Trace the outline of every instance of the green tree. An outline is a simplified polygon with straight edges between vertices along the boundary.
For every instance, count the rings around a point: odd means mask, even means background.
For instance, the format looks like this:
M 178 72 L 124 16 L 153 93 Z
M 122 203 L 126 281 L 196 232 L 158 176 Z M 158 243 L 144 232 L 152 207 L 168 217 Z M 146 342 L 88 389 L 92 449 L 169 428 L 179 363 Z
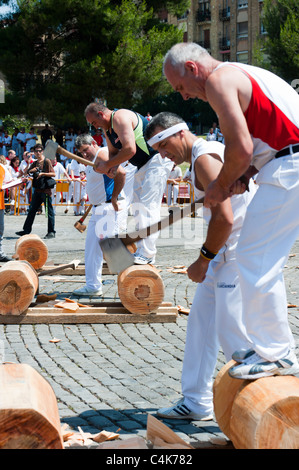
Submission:
M 266 54 L 266 61 L 269 62 L 276 73 L 286 80 L 290 82 L 294 79 L 299 77 L 299 0 L 265 0 L 263 11 L 263 23 L 267 32 L 267 36 L 264 45 L 264 50 Z
M 152 1 L 112 0 L 67 0 L 56 2 L 56 0 L 18 0 L 18 10 L 14 13 L 6 27 L 0 29 L 0 40 L 1 44 L 0 57 L 1 69 L 9 83 L 11 95 L 10 100 L 10 108 L 17 103 L 18 114 L 23 113 L 30 119 L 40 116 L 60 125 L 83 125 L 83 111 L 86 104 L 95 98 L 106 99 L 109 107 L 132 107 L 140 102 L 163 93 L 170 92 L 170 87 L 162 77 L 161 68 L 164 54 L 173 44 L 182 40 L 182 32 L 173 26 L 160 22 L 155 14 L 156 10 L 163 6 L 163 2 Z M 180 14 L 187 9 L 190 1 L 182 0 L 171 1 L 164 1 Z

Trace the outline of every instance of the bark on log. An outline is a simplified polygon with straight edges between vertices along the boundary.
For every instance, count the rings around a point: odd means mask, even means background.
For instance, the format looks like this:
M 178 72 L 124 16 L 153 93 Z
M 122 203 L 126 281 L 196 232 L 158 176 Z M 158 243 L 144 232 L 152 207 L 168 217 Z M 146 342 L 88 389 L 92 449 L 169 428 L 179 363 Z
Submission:
M 233 379 L 228 374 L 228 369 L 236 362 L 230 361 L 218 374 L 214 383 L 214 402 L 216 419 L 220 428 L 231 440 L 235 448 L 240 449 L 299 449 L 299 378 L 292 376 L 272 376 L 258 379 L 253 381 Z
M 155 267 L 150 265 L 133 265 L 118 274 L 118 293 L 123 306 L 132 313 L 141 314 L 155 313 L 158 309 L 163 301 L 164 297 L 164 285 L 160 275 Z
M 39 283 L 37 274 L 33 267 L 26 261 L 8 261 L 0 270 L 0 315 L 4 315 L 8 314 L 15 315 L 20 315 L 27 309 L 32 302 L 37 291 Z
M 56 398 L 53 390 L 49 383 L 34 369 L 30 366 L 26 364 L 0 364 L 0 449 L 62 449 L 63 445 L 60 422 Z
M 39 236 L 35 234 L 28 234 L 20 237 L 17 241 L 15 245 L 15 253 L 14 258 L 20 260 L 25 260 L 29 262 L 35 269 L 39 269 L 44 266 L 47 260 L 48 256 L 48 250 L 47 246 Z

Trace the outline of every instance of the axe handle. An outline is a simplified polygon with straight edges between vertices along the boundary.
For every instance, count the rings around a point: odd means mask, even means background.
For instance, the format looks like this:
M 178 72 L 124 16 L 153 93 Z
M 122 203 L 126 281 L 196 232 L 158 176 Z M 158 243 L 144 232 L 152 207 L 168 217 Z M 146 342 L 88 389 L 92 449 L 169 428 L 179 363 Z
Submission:
M 84 223 L 83 222 L 89 213 L 92 207 L 92 204 L 88 206 L 88 207 L 81 218 L 80 218 L 78 222 L 80 223 Z
M 71 268 L 75 270 L 76 269 L 76 265 L 75 263 L 71 263 L 69 264 L 61 265 L 51 269 L 42 271 L 38 273 L 38 277 L 44 276 L 49 274 L 53 274 L 57 272 L 61 271 L 67 268 Z
M 76 161 L 85 165 L 94 166 L 94 165 L 95 164 L 88 160 L 74 154 L 59 146 L 58 145 L 57 152 L 69 158 L 76 160 Z
M 123 244 L 126 245 L 137 242 L 144 238 L 148 237 L 150 235 L 170 226 L 177 221 L 181 219 L 195 211 L 196 205 L 204 202 L 204 197 L 203 197 L 196 201 L 195 201 L 190 204 L 179 210 L 176 210 L 169 214 L 169 216 L 164 218 L 158 222 L 141 230 L 137 232 L 132 233 L 120 238 Z

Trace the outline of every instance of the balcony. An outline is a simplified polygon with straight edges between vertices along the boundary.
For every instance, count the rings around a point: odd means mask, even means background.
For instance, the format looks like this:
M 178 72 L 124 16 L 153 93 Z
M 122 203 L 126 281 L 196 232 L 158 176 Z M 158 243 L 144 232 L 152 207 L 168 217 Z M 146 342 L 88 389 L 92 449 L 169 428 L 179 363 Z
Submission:
M 196 17 L 196 21 L 200 23 L 203 22 L 211 21 L 211 12 L 208 10 L 197 10 Z
M 220 9 L 219 12 L 219 17 L 220 21 L 226 21 L 230 20 L 230 7 L 224 9 Z
M 229 51 L 230 49 L 230 39 L 223 37 L 219 40 L 219 50 L 222 51 Z

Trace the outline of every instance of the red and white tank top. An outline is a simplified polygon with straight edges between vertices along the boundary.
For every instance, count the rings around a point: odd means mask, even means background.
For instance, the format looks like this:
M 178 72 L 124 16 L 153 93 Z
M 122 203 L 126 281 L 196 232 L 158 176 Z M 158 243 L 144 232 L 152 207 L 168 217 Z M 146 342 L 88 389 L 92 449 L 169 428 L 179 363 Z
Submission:
M 252 96 L 248 107 L 244 114 L 254 145 L 252 163 L 258 170 L 266 163 L 273 158 L 278 151 L 290 145 L 299 143 L 299 96 L 295 90 L 286 82 L 271 72 L 257 67 L 245 64 L 229 62 L 225 62 L 217 67 L 216 70 L 224 66 L 231 66 L 239 68 L 247 75 L 251 82 L 252 86 Z

